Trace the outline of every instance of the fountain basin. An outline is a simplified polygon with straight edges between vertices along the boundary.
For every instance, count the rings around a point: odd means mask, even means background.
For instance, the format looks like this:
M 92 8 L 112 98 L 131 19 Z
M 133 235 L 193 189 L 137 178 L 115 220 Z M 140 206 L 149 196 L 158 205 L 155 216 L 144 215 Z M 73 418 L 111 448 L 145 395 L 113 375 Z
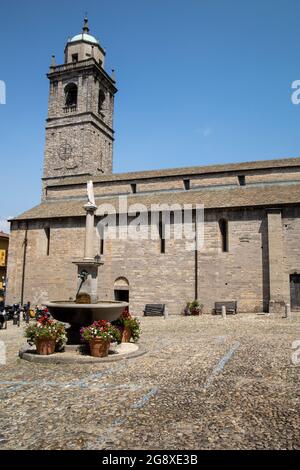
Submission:
M 76 303 L 72 301 L 53 301 L 45 304 L 47 307 L 50 313 L 56 320 L 76 326 L 87 326 L 98 320 L 105 320 L 112 321 L 118 319 L 124 309 L 130 305 L 126 302 L 116 301 L 98 301 L 97 303 L 83 304 Z

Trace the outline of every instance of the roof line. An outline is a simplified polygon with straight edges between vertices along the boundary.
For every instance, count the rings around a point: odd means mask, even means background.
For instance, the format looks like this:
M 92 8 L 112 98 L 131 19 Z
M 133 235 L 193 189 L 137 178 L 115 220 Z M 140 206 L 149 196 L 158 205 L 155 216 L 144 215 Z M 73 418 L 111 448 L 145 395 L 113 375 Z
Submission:
M 231 172 L 242 171 L 249 171 L 257 169 L 265 169 L 287 167 L 300 167 L 300 157 L 294 157 L 290 158 L 286 158 L 269 160 L 264 160 L 240 162 L 225 164 L 185 167 L 178 167 L 162 169 L 139 171 L 140 172 L 114 173 L 94 177 L 90 176 L 95 183 L 129 180 L 154 178 L 158 179 L 173 176 L 193 176 L 199 174 L 205 175 L 206 174 Z M 76 180 L 76 175 L 68 177 L 64 177 L 64 181 L 59 181 L 54 184 L 49 183 L 49 186 L 66 186 L 79 184 L 83 184 L 85 182 Z M 43 180 L 49 181 L 49 178 L 43 178 Z M 59 176 L 56 178 L 59 180 Z

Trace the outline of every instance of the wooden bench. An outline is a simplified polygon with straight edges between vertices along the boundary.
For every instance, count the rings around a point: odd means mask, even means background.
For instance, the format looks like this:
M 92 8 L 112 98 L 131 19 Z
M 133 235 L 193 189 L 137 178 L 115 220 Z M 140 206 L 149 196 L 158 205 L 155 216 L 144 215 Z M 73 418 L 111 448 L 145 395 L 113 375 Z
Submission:
M 163 316 L 164 314 L 165 308 L 165 304 L 146 304 L 145 307 L 144 312 L 144 316 Z
M 214 311 L 215 314 L 222 314 L 222 306 L 225 306 L 226 310 L 226 314 L 237 314 L 237 301 L 225 301 L 221 302 L 215 302 L 215 306 Z

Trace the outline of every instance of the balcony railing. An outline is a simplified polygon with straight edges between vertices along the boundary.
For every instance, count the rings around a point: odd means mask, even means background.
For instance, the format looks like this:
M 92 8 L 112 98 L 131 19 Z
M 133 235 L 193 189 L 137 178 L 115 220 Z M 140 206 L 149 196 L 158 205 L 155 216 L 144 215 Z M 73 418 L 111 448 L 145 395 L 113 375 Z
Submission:
M 50 68 L 50 72 L 62 72 L 68 70 L 72 70 L 78 68 L 85 67 L 89 65 L 95 64 L 97 65 L 93 57 L 89 59 L 71 63 L 60 65 L 51 66 Z
M 77 111 L 77 106 L 75 105 L 71 106 L 65 106 L 63 107 L 63 111 L 65 114 L 74 113 Z

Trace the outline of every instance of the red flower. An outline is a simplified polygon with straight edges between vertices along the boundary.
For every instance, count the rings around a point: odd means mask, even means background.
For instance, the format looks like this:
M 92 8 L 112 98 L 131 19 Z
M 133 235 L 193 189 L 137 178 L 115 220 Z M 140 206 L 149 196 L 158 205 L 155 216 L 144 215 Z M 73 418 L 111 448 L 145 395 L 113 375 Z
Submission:
M 129 312 L 128 306 L 127 308 L 126 306 L 121 315 L 121 317 L 124 319 L 129 319 L 131 318 L 131 314 Z
M 44 326 L 46 326 L 48 323 L 49 325 L 53 323 L 53 320 L 51 320 L 45 315 L 41 317 L 38 320 L 36 320 Z
M 92 326 L 96 328 L 100 329 L 104 331 L 108 329 L 110 326 L 110 322 L 107 320 L 97 320 L 99 321 L 95 321 Z

